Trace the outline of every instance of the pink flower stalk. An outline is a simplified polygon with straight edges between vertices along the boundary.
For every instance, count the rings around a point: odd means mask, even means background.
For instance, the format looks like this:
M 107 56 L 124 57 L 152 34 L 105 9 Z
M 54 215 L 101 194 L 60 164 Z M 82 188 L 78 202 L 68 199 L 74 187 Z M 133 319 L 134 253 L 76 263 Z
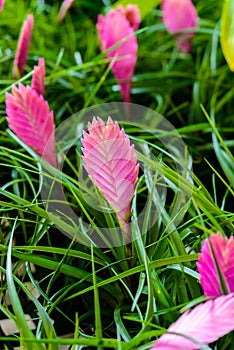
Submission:
M 179 48 L 180 48 L 182 52 L 187 53 L 191 50 L 191 40 L 194 35 L 194 33 L 177 34 L 179 32 L 185 30 L 192 30 L 198 28 L 198 17 L 196 9 L 191 0 L 163 0 L 162 6 L 163 14 L 163 20 L 167 29 L 170 34 L 175 34 L 175 39 Z
M 4 6 L 5 2 L 5 0 L 0 0 L 0 12 L 3 11 Z
M 38 65 L 39 66 L 34 66 L 34 69 L 32 77 L 32 88 L 40 95 L 44 96 L 45 92 L 45 63 L 44 58 L 39 58 Z
M 76 0 L 65 0 L 63 1 L 58 14 L 57 19 L 57 20 L 59 23 L 62 22 L 70 8 L 72 7 L 75 1 Z
M 137 164 L 137 158 L 134 149 L 134 145 L 130 146 L 130 142 L 129 137 L 125 134 L 124 129 L 120 129 L 119 125 L 109 117 L 106 125 L 101 118 L 93 118 L 93 122 L 88 124 L 88 132 L 83 132 L 82 146 L 84 166 L 93 182 L 102 193 L 105 198 L 116 213 L 120 225 L 124 230 L 124 225 L 129 222 L 131 211 L 131 204 L 138 178 L 139 164 Z
M 197 267 L 200 274 L 200 279 L 203 290 L 206 296 L 219 296 L 223 294 L 223 288 L 226 293 L 234 292 L 234 240 L 232 235 L 229 240 L 227 237 L 223 237 L 221 233 L 218 231 L 216 235 L 211 235 L 209 239 L 206 239 L 203 246 L 197 263 Z
M 22 27 L 19 39 L 15 57 L 13 67 L 13 77 L 15 80 L 22 76 L 24 71 L 24 67 L 27 59 L 28 50 L 31 39 L 33 27 L 34 25 L 34 18 L 32 14 L 29 14 Z
M 55 150 L 54 129 L 55 129 L 54 122 L 53 111 L 50 111 L 48 104 L 41 95 L 38 94 L 33 88 L 19 84 L 18 88 L 14 86 L 12 88 L 12 94 L 6 92 L 6 107 L 7 119 L 9 126 L 22 141 L 33 149 L 37 153 L 44 158 L 47 162 L 56 167 L 56 157 Z
M 134 72 L 137 59 L 137 51 L 138 47 L 136 38 L 134 35 L 134 30 L 138 28 L 140 22 L 140 18 L 138 8 L 132 4 L 131 7 L 127 7 L 124 11 L 123 7 L 119 7 L 115 10 L 111 10 L 105 17 L 101 15 L 98 16 L 97 30 L 101 48 L 102 51 L 108 51 L 113 45 L 118 45 L 116 48 L 111 50 L 112 51 L 105 54 L 107 58 L 115 59 L 115 60 L 112 66 L 112 71 L 120 87 L 121 96 L 125 102 L 130 102 L 130 93 L 132 77 Z M 124 41 L 121 44 L 117 44 L 122 40 Z M 124 38 L 130 36 L 127 40 Z
M 200 347 L 206 345 L 215 341 L 226 334 L 234 330 L 234 294 L 230 294 L 225 296 L 221 296 L 215 299 L 207 301 L 206 302 L 195 307 L 192 311 L 187 311 L 174 323 L 168 328 L 168 333 L 163 334 L 151 349 L 152 350 L 191 350 L 200 349 Z

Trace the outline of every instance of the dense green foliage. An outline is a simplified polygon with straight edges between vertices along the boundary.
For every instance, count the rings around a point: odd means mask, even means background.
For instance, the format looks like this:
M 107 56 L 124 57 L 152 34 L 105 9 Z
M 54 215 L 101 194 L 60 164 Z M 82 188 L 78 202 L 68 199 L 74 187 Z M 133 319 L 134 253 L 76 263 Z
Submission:
M 4 11 L 0 15 L 0 165 L 0 217 L 1 285 L 0 290 L 2 318 L 12 319 L 18 327 L 19 336 L 0 337 L 6 348 L 18 343 L 24 348 L 35 349 L 60 349 L 61 344 L 68 344 L 72 350 L 84 348 L 91 349 L 149 349 L 160 334 L 185 310 L 205 300 L 199 281 L 196 264 L 203 240 L 210 234 L 219 231 L 229 236 L 233 233 L 233 218 L 234 174 L 233 170 L 234 128 L 233 102 L 234 98 L 233 74 L 229 69 L 221 50 L 219 36 L 220 19 L 223 1 L 194 1 L 198 12 L 200 26 L 194 38 L 191 53 L 187 55 L 180 54 L 171 35 L 167 33 L 162 21 L 160 7 L 149 7 L 142 20 L 137 36 L 139 46 L 137 63 L 132 86 L 132 102 L 150 108 L 164 116 L 176 129 L 183 140 L 192 159 L 192 166 L 188 159 L 187 165 L 194 183 L 182 176 L 178 179 L 177 169 L 155 137 L 126 125 L 126 132 L 132 140 L 144 145 L 136 151 L 142 168 L 133 204 L 133 216 L 136 217 L 147 195 L 152 196 L 144 217 L 144 226 L 151 220 L 150 213 L 154 205 L 161 213 L 152 228 L 139 239 L 137 223 L 133 233 L 137 239 L 127 247 L 123 246 L 107 249 L 87 247 L 72 239 L 71 226 L 65 230 L 68 235 L 63 235 L 58 228 L 49 217 L 40 197 L 40 166 L 33 156 L 37 157 L 9 131 L 6 119 L 5 92 L 11 92 L 12 83 L 12 67 L 20 28 L 27 14 L 33 12 L 35 23 L 25 73 L 20 82 L 30 85 L 33 66 L 37 64 L 39 57 L 44 57 L 46 64 L 46 99 L 54 112 L 56 127 L 73 114 L 93 105 L 110 102 L 121 102 L 121 98 L 114 78 L 99 47 L 96 30 L 97 15 L 108 11 L 115 1 L 105 1 L 77 0 L 61 24 L 57 24 L 57 16 L 61 2 L 49 0 L 6 0 Z M 63 183 L 68 201 L 73 209 L 85 216 L 80 187 L 77 178 L 81 152 L 80 147 L 71 149 L 65 168 Z M 162 172 L 168 190 L 165 202 L 161 204 L 152 188 L 153 181 L 160 181 Z M 234 336 L 228 335 L 213 345 L 212 349 L 232 349 Z M 26 322 L 24 314 L 29 314 L 34 318 L 37 330 L 31 331 Z M 177 205 L 181 190 L 192 195 L 187 203 Z M 110 213 L 109 217 L 99 216 L 99 222 L 114 222 L 115 218 Z M 177 227 L 173 225 L 176 215 L 183 217 Z M 94 209 L 86 207 L 91 217 L 95 217 Z M 147 156 L 147 149 L 154 154 L 155 160 Z M 155 125 L 149 119 L 148 126 L 153 130 Z M 32 292 L 36 290 L 40 296 L 38 300 Z M 176 202 L 178 212 L 172 212 Z M 63 335 L 68 335 L 67 339 L 58 339 Z M 9 296 L 12 303 L 7 303 Z

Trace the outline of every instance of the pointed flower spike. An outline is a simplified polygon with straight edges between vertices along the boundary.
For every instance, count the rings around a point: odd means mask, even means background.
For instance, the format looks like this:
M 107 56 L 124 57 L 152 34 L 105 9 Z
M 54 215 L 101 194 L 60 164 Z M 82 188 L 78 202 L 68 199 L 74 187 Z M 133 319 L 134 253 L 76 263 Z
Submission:
M 44 58 L 39 58 L 38 65 L 39 66 L 34 66 L 34 69 L 32 77 L 32 89 L 33 89 L 40 95 L 44 96 L 45 92 L 45 63 Z
M 198 17 L 196 9 L 191 0 L 163 0 L 162 6 L 163 14 L 163 22 L 164 22 L 168 32 L 171 34 L 175 34 L 175 39 L 180 50 L 185 53 L 189 52 L 191 48 L 191 40 L 195 33 L 186 33 L 184 34 L 180 33 L 178 34 L 176 33 L 185 30 L 198 29 Z
M 174 323 L 168 328 L 168 333 L 163 334 L 151 349 L 152 350 L 192 350 L 199 349 L 203 346 L 213 342 L 228 333 L 234 330 L 234 294 L 230 294 L 225 296 L 221 296 L 215 299 L 207 301 L 206 302 L 195 307 L 191 312 L 187 311 Z
M 107 53 L 105 57 L 112 59 L 116 58 L 112 66 L 112 71 L 120 87 L 120 91 L 122 98 L 125 102 L 130 102 L 130 92 L 132 81 L 132 77 L 134 72 L 137 59 L 137 51 L 138 47 L 136 38 L 134 35 L 134 28 L 138 27 L 140 19 L 139 14 L 136 7 L 133 11 L 133 7 L 124 9 L 120 7 L 115 10 L 111 10 L 105 17 L 101 15 L 98 16 L 97 30 L 101 48 L 102 51 L 108 51 L 113 46 L 119 44 L 116 48 Z M 118 44 L 122 39 L 125 42 Z M 123 39 L 130 36 L 127 40 Z
M 36 91 L 28 86 L 25 87 L 23 84 L 19 84 L 18 88 L 13 85 L 12 94 L 6 92 L 6 107 L 7 119 L 9 126 L 22 141 L 33 149 L 37 153 L 53 166 L 56 167 L 56 157 L 55 151 L 54 130 L 55 129 L 54 122 L 53 111 L 49 110 L 48 103 L 43 99 L 42 95 L 38 95 Z
M 130 141 L 124 130 L 120 130 L 119 126 L 117 122 L 113 122 L 109 116 L 106 125 L 103 120 L 99 118 L 93 118 L 93 122 L 88 124 L 88 132 L 83 132 L 82 146 L 84 167 L 94 183 L 101 192 L 116 214 L 121 227 L 128 223 L 131 215 L 131 204 L 138 178 L 138 174 L 139 166 L 136 155 L 134 151 L 134 145 L 130 146 Z
M 60 24 L 64 19 L 66 15 L 69 10 L 73 5 L 75 1 L 76 0 L 65 0 L 63 1 L 58 14 L 57 19 L 57 20 Z
M 29 14 L 22 27 L 19 39 L 15 57 L 13 67 L 13 78 L 16 80 L 22 76 L 24 71 L 24 67 L 27 59 L 28 50 L 31 39 L 33 27 L 34 25 L 34 18 L 32 14 Z
M 203 246 L 197 263 L 197 267 L 200 274 L 200 279 L 203 290 L 206 296 L 219 296 L 223 294 L 223 289 L 226 293 L 234 292 L 234 240 L 232 235 L 229 239 L 223 236 L 219 231 L 216 235 L 211 235 L 209 239 L 206 239 Z
M 231 71 L 234 71 L 234 0 L 228 0 L 224 1 L 223 6 L 221 18 L 220 35 L 221 47 L 225 58 Z
M 0 0 L 0 12 L 3 11 L 4 6 L 5 2 L 5 0 Z

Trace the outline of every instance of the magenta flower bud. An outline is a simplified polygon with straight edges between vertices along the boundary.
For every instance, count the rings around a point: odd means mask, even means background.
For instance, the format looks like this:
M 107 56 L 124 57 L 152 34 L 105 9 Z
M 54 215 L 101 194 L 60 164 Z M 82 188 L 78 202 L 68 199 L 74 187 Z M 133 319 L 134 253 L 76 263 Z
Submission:
M 48 162 L 56 168 L 55 140 L 54 142 L 54 128 L 55 130 L 53 111 L 50 111 L 48 104 L 44 99 L 43 96 L 38 94 L 33 88 L 19 84 L 18 88 L 15 86 L 12 87 L 12 94 L 6 92 L 6 107 L 7 119 L 9 126 L 22 141 L 33 149 L 38 154 L 44 158 Z
M 15 80 L 19 78 L 23 75 L 24 69 L 25 64 L 27 59 L 29 45 L 31 40 L 32 32 L 34 24 L 34 18 L 32 14 L 29 14 L 22 27 L 19 39 L 15 57 L 13 67 L 13 77 Z
M 83 132 L 82 146 L 84 166 L 91 179 L 106 199 L 116 214 L 120 225 L 124 230 L 124 225 L 129 222 L 131 211 L 131 205 L 138 177 L 139 166 L 133 144 L 131 147 L 129 138 L 121 128 L 121 131 L 117 122 L 113 122 L 110 116 L 106 124 L 99 118 L 93 118 L 93 122 L 88 124 L 88 132 Z
M 4 6 L 5 2 L 5 0 L 0 0 L 0 12 L 3 11 Z
M 177 33 L 183 31 L 197 29 L 198 27 L 198 17 L 196 9 L 191 0 L 163 0 L 162 6 L 163 14 L 163 20 L 167 29 L 170 34 L 175 34 L 175 39 L 180 50 L 185 53 L 189 52 L 191 48 L 191 40 L 194 35 L 194 32 L 189 33 Z
M 134 30 L 139 27 L 140 19 L 138 8 L 131 4 L 131 7 L 127 7 L 124 11 L 123 7 L 119 7 L 115 10 L 111 10 L 105 17 L 101 15 L 98 16 L 97 30 L 101 48 L 102 51 L 108 51 L 112 46 L 116 45 L 118 46 L 106 54 L 106 57 L 114 60 L 112 67 L 112 71 L 120 87 L 121 96 L 125 102 L 130 102 L 130 92 L 132 81 L 132 77 L 134 72 L 137 59 L 137 51 L 138 47 L 136 38 L 134 35 Z M 122 40 L 122 44 L 117 44 Z
M 38 65 L 39 66 L 34 66 L 34 69 L 32 77 L 32 89 L 33 89 L 40 95 L 44 96 L 45 92 L 45 63 L 44 58 L 39 58 Z
M 205 241 L 200 254 L 199 259 L 197 263 L 197 267 L 200 274 L 200 279 L 203 290 L 206 296 L 219 296 L 223 294 L 223 288 L 227 293 L 234 292 L 234 240 L 232 235 L 228 240 L 227 237 L 223 237 L 221 233 L 218 231 L 216 235 L 212 235 L 207 239 Z

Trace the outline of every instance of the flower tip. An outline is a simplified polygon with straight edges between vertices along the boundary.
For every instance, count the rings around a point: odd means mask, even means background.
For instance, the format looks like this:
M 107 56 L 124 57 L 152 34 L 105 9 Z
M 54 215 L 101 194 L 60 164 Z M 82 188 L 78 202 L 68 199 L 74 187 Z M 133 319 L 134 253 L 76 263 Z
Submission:
M 25 63 L 26 63 L 28 51 L 31 39 L 34 22 L 34 18 L 33 14 L 29 14 L 24 22 L 21 30 L 14 61 L 13 68 L 13 76 L 14 80 L 18 79 L 19 78 L 23 75 Z
M 0 0 L 0 12 L 2 12 L 4 8 L 5 0 Z

